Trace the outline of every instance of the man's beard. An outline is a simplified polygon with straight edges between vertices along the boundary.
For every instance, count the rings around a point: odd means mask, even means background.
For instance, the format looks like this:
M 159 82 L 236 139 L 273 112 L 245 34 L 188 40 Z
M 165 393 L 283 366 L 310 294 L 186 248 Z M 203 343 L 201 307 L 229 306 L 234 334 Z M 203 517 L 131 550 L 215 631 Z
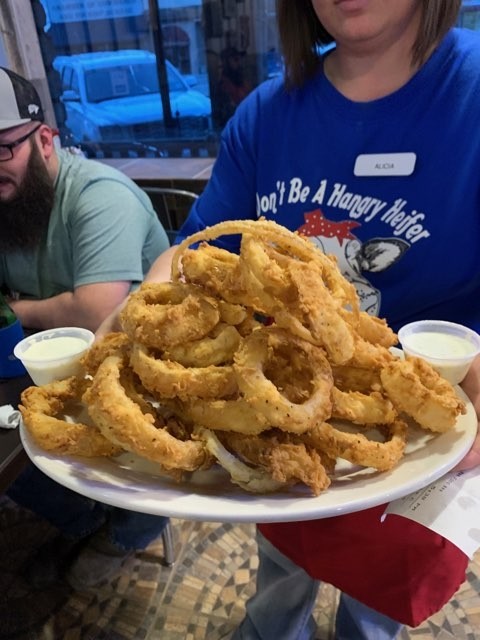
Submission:
M 0 201 L 0 252 L 11 253 L 18 251 L 28 251 L 38 246 L 47 231 L 55 193 L 53 184 L 36 144 L 32 144 L 32 148 L 25 175 L 15 196 L 9 201 Z

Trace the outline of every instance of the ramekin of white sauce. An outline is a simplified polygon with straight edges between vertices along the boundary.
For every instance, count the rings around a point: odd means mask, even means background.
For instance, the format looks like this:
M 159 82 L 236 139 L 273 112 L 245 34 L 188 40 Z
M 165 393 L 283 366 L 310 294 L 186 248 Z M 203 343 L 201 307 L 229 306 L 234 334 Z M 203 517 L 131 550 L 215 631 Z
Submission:
M 410 323 L 402 327 L 398 332 L 399 341 L 406 356 L 416 356 L 428 361 L 439 374 L 453 384 L 458 384 L 464 379 L 473 360 L 480 352 L 480 337 L 476 332 L 465 326 L 447 321 L 433 320 L 424 320 Z
M 42 385 L 55 380 L 61 380 L 76 374 L 80 371 L 80 359 L 94 341 L 94 334 L 87 329 L 75 327 L 63 327 L 46 330 L 36 333 L 25 338 L 17 344 L 14 350 L 14 354 L 24 365 L 33 381 L 37 385 Z

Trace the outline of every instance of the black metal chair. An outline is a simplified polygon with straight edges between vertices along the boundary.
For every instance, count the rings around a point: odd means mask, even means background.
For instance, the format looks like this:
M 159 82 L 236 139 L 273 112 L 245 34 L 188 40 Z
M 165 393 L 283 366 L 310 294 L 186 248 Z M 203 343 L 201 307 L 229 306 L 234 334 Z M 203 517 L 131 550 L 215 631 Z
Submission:
M 197 193 L 178 188 L 160 187 L 145 185 L 140 185 L 150 198 L 160 220 L 168 236 L 171 243 L 173 243 L 177 232 L 187 215 L 195 200 L 199 197 Z
M 165 527 L 162 533 L 162 539 L 164 554 L 164 564 L 169 567 L 173 565 L 175 561 L 174 542 L 173 534 L 170 520 Z

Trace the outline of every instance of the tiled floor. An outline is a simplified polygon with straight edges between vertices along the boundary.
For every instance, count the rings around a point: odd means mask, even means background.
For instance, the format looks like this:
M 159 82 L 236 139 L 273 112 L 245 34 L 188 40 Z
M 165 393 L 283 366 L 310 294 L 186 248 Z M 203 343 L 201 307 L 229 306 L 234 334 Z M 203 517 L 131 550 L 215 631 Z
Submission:
M 91 591 L 73 592 L 62 582 L 47 589 L 35 590 L 22 579 L 21 572 L 35 548 L 54 533 L 49 527 L 4 499 L 0 501 L 0 640 L 25 640 L 219 640 L 235 627 L 243 617 L 245 600 L 254 592 L 257 560 L 253 525 L 224 525 L 173 520 L 176 558 L 175 566 L 168 568 L 162 564 L 163 548 L 161 540 L 155 541 L 145 552 L 136 554 L 126 562 L 119 576 L 110 583 Z M 470 563 L 468 580 L 457 595 L 441 612 L 417 629 L 404 630 L 399 640 L 449 640 L 480 640 L 480 554 Z M 318 598 L 315 613 L 318 624 L 318 639 L 333 640 L 332 625 L 338 594 L 331 586 L 323 585 Z

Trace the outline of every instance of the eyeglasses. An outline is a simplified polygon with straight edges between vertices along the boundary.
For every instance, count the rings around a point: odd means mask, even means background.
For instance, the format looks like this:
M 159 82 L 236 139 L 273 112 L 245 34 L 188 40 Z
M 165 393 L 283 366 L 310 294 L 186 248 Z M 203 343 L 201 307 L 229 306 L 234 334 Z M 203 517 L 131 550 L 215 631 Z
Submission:
M 33 130 L 16 140 L 12 142 L 4 144 L 0 144 L 0 162 L 8 161 L 12 159 L 14 155 L 14 148 L 20 145 L 24 142 L 31 136 L 41 127 L 43 123 L 39 123 Z

